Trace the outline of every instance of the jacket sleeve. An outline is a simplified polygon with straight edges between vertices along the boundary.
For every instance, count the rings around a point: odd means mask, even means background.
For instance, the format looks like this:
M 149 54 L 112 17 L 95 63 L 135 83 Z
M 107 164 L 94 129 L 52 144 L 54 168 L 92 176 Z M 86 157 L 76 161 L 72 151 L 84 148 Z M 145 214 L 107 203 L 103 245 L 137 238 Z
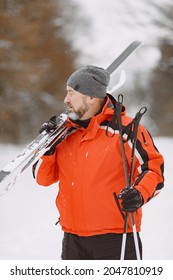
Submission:
M 163 177 L 164 169 L 164 161 L 163 157 L 158 150 L 155 145 L 151 136 L 147 130 L 140 124 L 138 132 L 138 138 L 136 144 L 134 163 L 133 184 L 140 192 L 144 199 L 144 203 L 148 202 L 152 198 L 158 194 L 164 186 L 164 175 Z M 128 156 L 127 160 L 130 167 L 131 156 L 132 150 L 132 144 L 130 139 L 126 144 L 128 146 L 126 147 Z
M 36 180 L 36 182 L 40 185 L 44 186 L 48 186 L 58 181 L 59 180 L 58 173 L 58 167 L 56 157 L 56 149 L 53 155 L 43 155 L 37 163 L 33 166 L 33 175 Z

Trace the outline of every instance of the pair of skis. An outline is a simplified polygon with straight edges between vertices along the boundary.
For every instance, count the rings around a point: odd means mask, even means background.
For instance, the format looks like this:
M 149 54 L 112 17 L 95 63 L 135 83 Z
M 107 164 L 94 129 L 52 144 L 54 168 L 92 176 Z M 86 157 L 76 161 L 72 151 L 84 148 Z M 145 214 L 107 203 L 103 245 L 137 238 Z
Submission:
M 57 139 L 63 138 L 67 135 L 69 128 L 66 127 L 65 124 L 67 117 L 67 115 L 63 113 L 57 119 L 57 124 L 56 128 L 52 131 L 47 131 L 45 130 L 41 133 L 31 142 L 27 145 L 21 153 L 20 153 L 11 161 L 0 171 L 0 195 L 2 195 L 6 193 L 15 183 L 19 176 L 39 159 L 42 155 L 50 149 Z

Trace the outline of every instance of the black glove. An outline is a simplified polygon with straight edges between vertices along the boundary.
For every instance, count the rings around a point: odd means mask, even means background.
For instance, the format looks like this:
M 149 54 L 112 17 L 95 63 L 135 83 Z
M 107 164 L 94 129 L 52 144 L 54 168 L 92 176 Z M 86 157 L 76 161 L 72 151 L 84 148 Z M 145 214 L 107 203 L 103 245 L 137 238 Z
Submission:
M 42 124 L 40 128 L 39 133 L 42 133 L 44 131 L 48 132 L 52 131 L 56 128 L 57 124 L 56 119 L 57 121 L 57 117 L 55 115 L 51 117 L 50 120 Z
M 51 117 L 50 120 L 42 124 L 42 126 L 40 128 L 39 133 L 42 133 L 44 131 L 49 132 L 54 130 L 57 126 L 57 118 L 55 115 Z M 52 155 L 54 153 L 56 146 L 52 146 L 44 155 Z
M 129 189 L 129 187 L 125 187 L 120 193 L 118 196 L 119 199 L 122 199 L 122 210 L 128 212 L 133 212 L 137 210 L 137 209 L 143 205 L 144 201 L 142 196 L 140 192 L 135 188 L 131 186 Z

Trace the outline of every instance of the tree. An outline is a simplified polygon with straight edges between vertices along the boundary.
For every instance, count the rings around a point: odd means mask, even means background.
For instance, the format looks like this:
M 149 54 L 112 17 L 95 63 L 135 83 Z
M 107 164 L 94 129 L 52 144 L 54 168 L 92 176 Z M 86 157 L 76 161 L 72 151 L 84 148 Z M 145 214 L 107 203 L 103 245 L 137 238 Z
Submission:
M 152 113 L 151 117 L 158 121 L 156 122 L 157 126 L 157 134 L 160 135 L 173 136 L 173 129 L 172 131 L 173 124 L 173 99 L 172 95 L 173 81 L 173 42 L 169 40 L 165 40 L 160 44 L 161 54 L 161 58 L 157 66 L 153 72 L 152 78 L 150 84 L 150 90 L 152 93 L 152 100 L 151 104 L 152 108 L 151 114 Z
M 64 37 L 63 30 L 64 21 L 62 16 L 63 10 L 62 2 L 51 0 L 48 1 L 36 0 L 1 0 L 0 5 L 0 141 L 18 143 L 27 141 L 33 137 L 37 133 L 39 126 L 53 114 L 58 114 L 62 112 L 66 81 L 68 76 L 73 72 L 75 65 L 76 52 L 72 48 L 69 41 Z M 72 8 L 70 2 L 66 1 L 67 9 Z M 73 21 L 70 17 L 66 25 Z

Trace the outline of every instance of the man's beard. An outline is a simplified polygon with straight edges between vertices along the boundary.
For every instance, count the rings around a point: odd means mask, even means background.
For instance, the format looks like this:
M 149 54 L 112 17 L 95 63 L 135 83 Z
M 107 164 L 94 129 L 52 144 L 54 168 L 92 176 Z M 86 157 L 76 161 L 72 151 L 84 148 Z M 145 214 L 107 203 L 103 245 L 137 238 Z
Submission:
M 72 112 L 68 114 L 68 116 L 70 119 L 76 121 L 74 120 L 79 120 L 80 118 L 80 117 L 79 113 L 75 112 Z
M 77 111 L 72 110 L 70 113 L 70 108 L 69 106 L 69 111 L 68 116 L 70 119 L 76 121 L 74 120 L 79 120 L 83 117 L 87 110 L 87 106 L 83 106 L 85 107 L 81 108 Z

